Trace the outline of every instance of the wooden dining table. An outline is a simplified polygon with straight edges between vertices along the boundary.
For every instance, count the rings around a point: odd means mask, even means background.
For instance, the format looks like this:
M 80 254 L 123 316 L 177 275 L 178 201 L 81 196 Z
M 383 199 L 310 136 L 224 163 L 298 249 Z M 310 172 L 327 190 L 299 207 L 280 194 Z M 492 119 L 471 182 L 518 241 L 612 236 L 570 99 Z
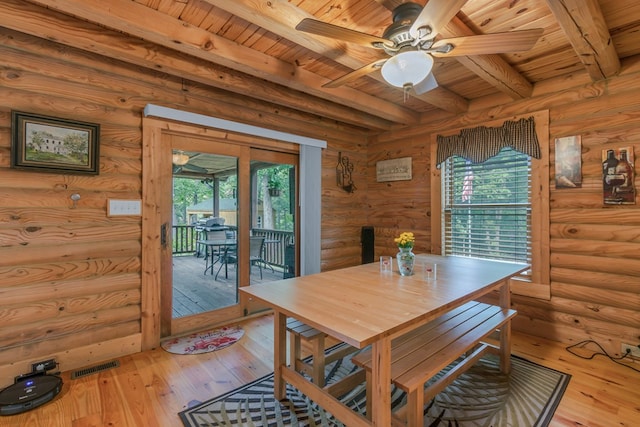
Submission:
M 248 298 L 258 300 L 274 309 L 274 395 L 279 400 L 286 398 L 286 383 L 291 384 L 349 427 L 365 426 L 391 427 L 391 340 L 406 333 L 459 306 L 496 291 L 500 306 L 508 308 L 510 304 L 509 278 L 530 268 L 525 264 L 491 261 L 468 258 L 418 254 L 416 258 L 416 275 L 402 276 L 396 270 L 391 273 L 380 273 L 378 262 L 240 288 Z M 370 420 L 344 405 L 324 389 L 318 387 L 286 364 L 286 317 L 293 317 L 335 338 L 359 349 L 372 345 L 371 413 Z M 510 346 L 510 324 L 500 329 L 501 364 L 504 371 L 509 372 Z M 437 263 L 437 279 L 429 281 L 422 276 L 420 266 L 424 262 Z

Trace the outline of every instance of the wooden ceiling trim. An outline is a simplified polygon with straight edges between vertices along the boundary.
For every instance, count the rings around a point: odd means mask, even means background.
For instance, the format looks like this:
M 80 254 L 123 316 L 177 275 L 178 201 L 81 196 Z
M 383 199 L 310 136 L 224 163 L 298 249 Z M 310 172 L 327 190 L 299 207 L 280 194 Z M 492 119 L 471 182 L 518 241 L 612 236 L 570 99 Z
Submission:
M 298 44 L 307 48 L 312 51 L 333 59 L 337 62 L 352 69 L 358 69 L 376 60 L 387 57 L 379 54 L 377 50 L 364 48 L 326 38 L 314 36 L 295 30 L 295 26 L 304 18 L 315 17 L 286 2 L 263 2 L 252 0 L 205 0 L 205 1 L 270 31 L 288 40 L 293 40 Z M 440 88 L 436 93 L 428 92 L 421 95 L 410 94 L 436 107 L 455 113 L 464 112 L 468 107 L 468 102 L 458 95 L 444 88 Z M 371 77 L 387 84 L 379 73 L 372 73 Z
M 180 77 L 206 85 L 286 107 L 286 109 L 303 111 L 340 122 L 347 123 L 369 129 L 389 129 L 392 124 L 388 120 L 348 108 L 322 99 L 300 96 L 298 92 L 292 91 L 283 86 L 257 80 L 241 73 L 237 73 L 185 55 L 166 52 L 161 48 L 116 32 L 106 31 L 88 23 L 84 24 L 65 15 L 54 14 L 38 6 L 25 6 L 23 0 L 5 0 L 0 3 L 0 25 L 6 28 L 94 53 L 146 68 Z M 4 20 L 5 16 L 12 16 L 12 20 Z
M 391 103 L 349 88 L 324 89 L 320 86 L 328 80 L 293 65 L 242 46 L 196 27 L 188 27 L 182 22 L 128 0 L 112 0 L 107 4 L 101 0 L 86 0 L 80 3 L 72 0 L 29 0 L 31 2 L 123 32 L 133 35 L 171 49 L 179 51 L 269 81 L 353 108 L 369 114 L 405 124 L 416 123 L 419 117 L 416 113 Z M 270 102 L 277 102 L 274 98 Z
M 592 79 L 596 81 L 613 76 L 620 70 L 620 61 L 603 15 L 597 0 L 545 0 L 556 18 Z

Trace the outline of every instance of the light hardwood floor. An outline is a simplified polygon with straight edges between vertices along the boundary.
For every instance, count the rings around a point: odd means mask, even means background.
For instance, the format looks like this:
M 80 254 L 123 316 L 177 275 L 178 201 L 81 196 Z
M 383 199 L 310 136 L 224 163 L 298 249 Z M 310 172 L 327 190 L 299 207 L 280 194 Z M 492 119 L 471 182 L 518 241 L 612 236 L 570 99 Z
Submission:
M 272 371 L 273 324 L 271 314 L 244 321 L 245 335 L 238 343 L 220 351 L 198 355 L 174 355 L 158 349 L 119 359 L 122 366 L 74 380 L 70 380 L 70 372 L 63 372 L 64 387 L 60 395 L 52 402 L 26 413 L 0 418 L 0 426 L 103 427 L 147 426 L 170 427 L 182 425 L 177 413 L 189 406 L 189 402 L 206 399 L 230 390 Z M 591 360 L 584 360 L 569 353 L 561 344 L 521 334 L 513 333 L 513 353 L 539 363 L 571 374 L 572 378 L 552 422 L 551 426 L 588 426 L 592 427 L 637 426 L 640 418 L 640 373 L 614 363 L 602 357 Z M 640 369 L 640 363 L 636 361 L 633 366 Z

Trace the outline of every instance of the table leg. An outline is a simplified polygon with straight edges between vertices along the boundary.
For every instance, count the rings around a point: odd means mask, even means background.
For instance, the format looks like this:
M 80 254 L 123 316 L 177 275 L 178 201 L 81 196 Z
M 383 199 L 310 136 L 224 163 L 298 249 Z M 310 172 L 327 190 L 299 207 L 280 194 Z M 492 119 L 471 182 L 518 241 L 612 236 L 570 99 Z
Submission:
M 287 316 L 278 311 L 275 311 L 274 316 L 274 395 L 277 400 L 283 400 L 286 396 L 286 383 L 282 376 L 282 370 L 286 363 L 286 324 Z
M 215 262 L 214 261 L 214 254 L 213 247 L 209 248 L 210 247 L 207 247 L 209 252 L 210 252 L 210 257 L 211 257 L 210 261 L 211 271 L 211 275 L 213 275 L 213 266 Z
M 371 390 L 371 420 L 373 426 L 382 427 L 387 427 L 391 426 L 391 377 L 390 373 L 391 361 L 391 339 L 386 337 L 372 344 L 372 370 L 371 375 L 372 379 Z
M 509 319 L 500 329 L 500 363 L 501 371 L 506 374 L 510 373 L 511 365 L 511 322 Z M 500 289 L 499 299 L 501 308 L 510 308 L 511 304 L 510 279 L 506 279 Z

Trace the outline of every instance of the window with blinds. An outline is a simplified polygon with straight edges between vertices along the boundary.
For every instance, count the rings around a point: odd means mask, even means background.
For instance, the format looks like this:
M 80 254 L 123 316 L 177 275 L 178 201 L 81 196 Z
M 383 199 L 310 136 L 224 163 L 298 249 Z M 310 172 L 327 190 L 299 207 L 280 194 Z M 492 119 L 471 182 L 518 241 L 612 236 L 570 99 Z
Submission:
M 504 148 L 495 156 L 482 163 L 474 164 L 458 156 L 449 157 L 443 164 L 441 177 L 443 202 L 442 224 L 443 228 L 443 246 L 445 255 L 462 256 L 516 262 L 531 263 L 531 158 L 527 155 L 509 148 Z

